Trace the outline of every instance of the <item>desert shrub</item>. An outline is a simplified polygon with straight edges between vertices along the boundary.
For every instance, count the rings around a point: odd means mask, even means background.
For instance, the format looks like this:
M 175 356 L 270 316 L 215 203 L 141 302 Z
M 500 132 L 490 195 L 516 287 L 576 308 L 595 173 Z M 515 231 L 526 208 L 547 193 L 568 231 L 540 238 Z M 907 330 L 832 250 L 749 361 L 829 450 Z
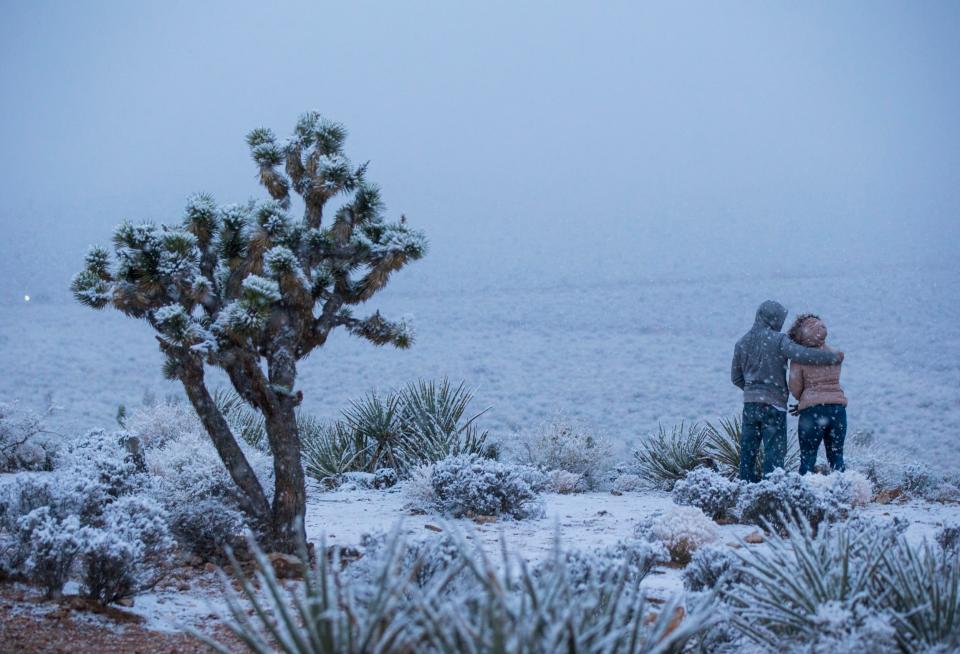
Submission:
M 614 463 L 612 443 L 606 437 L 593 433 L 581 425 L 561 419 L 557 419 L 529 432 L 522 432 L 516 435 L 514 442 L 515 455 L 519 463 L 532 466 L 544 471 L 563 471 L 568 475 L 554 475 L 570 493 L 577 489 L 596 490 L 606 481 Z M 572 474 L 580 479 L 571 486 Z
M 436 498 L 432 481 L 435 464 L 426 464 L 413 469 L 408 480 L 404 481 L 402 491 L 408 503 L 408 508 L 420 512 L 426 512 L 433 509 L 436 502 Z
M 719 534 L 715 524 L 697 507 L 678 506 L 670 511 L 644 519 L 636 527 L 637 538 L 662 544 L 670 554 L 671 562 L 685 566 L 690 560 L 692 555 L 699 547 L 715 541 Z
M 534 568 L 534 574 L 542 576 L 550 574 L 555 571 L 558 564 L 564 568 L 567 581 L 575 588 L 587 588 L 596 583 L 605 583 L 617 578 L 622 578 L 630 584 L 642 582 L 656 565 L 669 562 L 670 554 L 662 543 L 636 539 L 622 540 L 615 545 L 592 550 L 578 549 L 567 550 L 556 555 Z
M 836 521 L 847 517 L 855 501 L 863 498 L 863 478 L 855 473 L 834 473 L 828 476 L 808 475 L 802 476 L 794 472 L 788 472 L 778 469 L 759 482 L 743 485 L 739 497 L 736 510 L 737 517 L 740 522 L 778 529 L 784 528 L 783 518 L 802 517 L 814 530 L 823 520 Z
M 951 552 L 957 549 L 960 544 L 960 525 L 954 524 L 944 526 L 938 530 L 935 536 L 935 541 L 944 552 Z
M 153 402 L 125 412 L 122 426 L 130 436 L 139 439 L 141 446 L 147 449 L 157 449 L 189 432 L 203 433 L 203 428 L 195 412 L 190 406 L 180 402 Z
M 622 473 L 617 475 L 612 484 L 612 490 L 620 493 L 637 491 L 644 489 L 644 483 L 642 478 L 638 475 L 630 473 Z
M 170 516 L 170 527 L 179 547 L 205 561 L 214 561 L 220 563 L 225 562 L 225 548 L 229 547 L 238 552 L 245 548 L 245 534 L 248 529 L 247 521 L 243 513 L 219 500 L 205 499 L 195 503 L 180 505 Z
M 725 519 L 731 517 L 737 504 L 741 488 L 741 484 L 705 467 L 701 467 L 692 471 L 684 478 L 676 482 L 671 494 L 673 500 L 676 504 L 693 506 L 700 509 L 707 515 L 713 519 Z
M 136 594 L 155 585 L 174 545 L 167 523 L 168 517 L 158 504 L 144 497 L 128 496 L 114 501 L 105 508 L 96 525 L 83 528 L 81 542 L 84 590 L 88 597 L 106 605 Z
M 180 507 L 190 505 L 206 499 L 219 499 L 234 507 L 242 507 L 244 498 L 221 461 L 214 446 L 204 431 L 187 431 L 162 443 L 159 447 L 145 449 L 146 468 L 166 509 L 175 514 Z M 269 482 L 273 476 L 271 456 L 245 443 L 239 442 L 245 456 L 266 490 L 273 486 Z
M 634 454 L 636 473 L 649 487 L 669 491 L 677 481 L 685 477 L 688 473 L 706 462 L 707 453 L 706 449 L 707 435 L 703 428 L 695 424 L 687 425 L 682 423 L 673 427 L 669 432 L 660 424 L 657 433 L 646 438 Z
M 62 479 L 73 480 L 86 485 L 96 484 L 105 498 L 114 499 L 123 495 L 136 493 L 150 482 L 141 470 L 134 456 L 124 445 L 126 433 L 111 433 L 101 429 L 94 429 L 87 432 L 69 442 L 64 449 L 59 475 Z
M 573 651 L 588 654 L 619 652 L 629 654 L 678 652 L 713 622 L 709 605 L 685 616 L 672 601 L 651 614 L 639 588 L 639 577 L 629 578 L 626 568 L 608 578 L 591 577 L 581 585 L 570 582 L 575 576 L 556 542 L 552 560 L 535 572 L 504 547 L 502 561 L 490 561 L 481 548 L 468 546 L 458 534 L 443 539 L 445 574 L 432 574 L 424 586 L 403 572 L 406 548 L 398 535 L 393 537 L 362 580 L 356 577 L 357 566 L 341 569 L 337 557 L 318 557 L 314 568 L 304 567 L 305 590 L 294 594 L 278 582 L 266 557 L 257 550 L 256 581 L 269 592 L 260 594 L 238 564 L 233 566 L 245 598 L 241 602 L 228 582 L 224 586 L 232 619 L 227 626 L 252 652 L 265 653 L 280 650 L 293 653 L 356 654 L 363 652 L 471 652 L 478 654 Z M 197 632 L 193 633 L 222 652 L 231 651 Z
M 692 555 L 689 563 L 683 571 L 683 580 L 685 588 L 694 592 L 707 591 L 717 588 L 728 588 L 741 581 L 741 575 L 739 574 L 740 560 L 731 548 L 725 545 L 707 544 L 695 551 Z
M 374 472 L 373 487 L 378 490 L 383 489 L 390 488 L 396 485 L 398 481 L 398 474 L 391 468 L 379 468 Z
M 23 409 L 15 403 L 0 402 L 0 473 L 20 471 L 48 471 L 53 469 L 58 448 L 57 442 L 54 438 L 54 434 L 45 429 L 41 415 Z
M 906 465 L 903 470 L 901 485 L 904 491 L 910 495 L 917 497 L 923 497 L 932 491 L 939 484 L 940 479 L 929 466 L 914 462 Z
M 59 596 L 74 567 L 74 563 L 81 551 L 83 544 L 83 536 L 79 518 L 75 515 L 60 517 L 49 507 L 44 506 L 31 511 L 18 520 L 19 549 L 22 554 L 22 570 L 25 575 L 44 589 L 48 599 Z
M 531 467 L 504 463 L 483 458 L 476 455 L 448 457 L 434 465 L 431 479 L 436 509 L 455 517 L 470 516 L 504 516 L 520 519 L 538 517 L 543 514 L 543 506 L 539 496 L 545 485 L 545 479 L 542 473 Z
M 584 492 L 590 489 L 589 483 L 583 475 L 559 469 L 553 469 L 545 472 L 546 482 L 546 488 L 548 491 L 560 494 L 567 494 L 580 492 Z
M 706 422 L 704 427 L 705 441 L 705 454 L 711 465 L 728 478 L 733 479 L 738 478 L 741 455 L 742 421 L 741 417 L 736 415 L 728 418 L 720 418 L 716 423 Z M 797 437 L 788 437 L 784 463 L 784 468 L 788 470 L 798 469 L 800 460 L 798 441 Z M 758 476 L 762 475 L 763 465 L 763 447 L 758 452 L 756 470 Z

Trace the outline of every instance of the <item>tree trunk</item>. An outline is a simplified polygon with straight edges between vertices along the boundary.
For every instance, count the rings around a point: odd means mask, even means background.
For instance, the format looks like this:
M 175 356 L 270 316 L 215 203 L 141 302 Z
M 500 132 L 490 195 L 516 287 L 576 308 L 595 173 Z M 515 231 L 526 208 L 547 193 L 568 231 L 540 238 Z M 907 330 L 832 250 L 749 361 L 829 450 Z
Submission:
M 298 543 L 306 543 L 306 535 L 304 526 L 306 498 L 304 474 L 301 461 L 301 451 L 295 411 L 295 402 L 293 398 L 283 397 L 279 401 L 280 407 L 276 414 L 266 420 L 266 429 L 274 459 L 275 487 L 272 512 L 272 527 L 274 547 L 280 551 L 292 554 L 298 553 Z
M 243 493 L 245 501 L 244 509 L 260 523 L 266 523 L 270 514 L 270 506 L 260 483 L 213 399 L 205 386 L 202 363 L 195 361 L 183 362 L 183 372 L 181 379 L 187 395 L 234 482 Z
M 282 315 L 276 328 L 271 349 L 267 357 L 271 402 L 271 410 L 265 413 L 267 433 L 274 459 L 275 483 L 272 518 L 274 547 L 287 553 L 296 554 L 300 544 L 307 545 L 304 525 L 306 504 L 305 480 L 301 458 L 301 449 L 295 410 L 301 397 L 293 392 L 296 375 L 296 359 L 294 355 L 295 333 L 287 315 Z

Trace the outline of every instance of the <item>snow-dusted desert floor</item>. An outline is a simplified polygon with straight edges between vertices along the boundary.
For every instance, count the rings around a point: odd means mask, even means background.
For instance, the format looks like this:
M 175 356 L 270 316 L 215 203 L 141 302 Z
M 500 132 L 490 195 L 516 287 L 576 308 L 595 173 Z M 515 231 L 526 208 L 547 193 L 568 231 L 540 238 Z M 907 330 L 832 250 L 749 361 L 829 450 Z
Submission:
M 419 377 L 463 379 L 476 390 L 476 407 L 491 407 L 482 424 L 503 439 L 562 413 L 610 437 L 627 451 L 639 438 L 663 424 L 729 415 L 739 410 L 739 394 L 729 381 L 729 362 L 735 340 L 750 327 L 756 306 L 765 298 L 779 299 L 793 312 L 812 311 L 822 315 L 830 330 L 830 342 L 846 352 L 842 382 L 847 390 L 851 431 L 872 430 L 882 444 L 895 445 L 931 464 L 948 468 L 960 461 L 960 268 L 861 267 L 852 262 L 840 272 L 762 276 L 692 273 L 689 278 L 655 279 L 638 278 L 615 283 L 498 284 L 474 289 L 441 287 L 439 279 L 389 287 L 370 304 L 391 315 L 413 314 L 418 340 L 408 351 L 377 348 L 340 332 L 300 365 L 298 384 L 304 393 L 304 409 L 320 417 L 335 418 L 341 409 L 370 390 L 404 384 Z M 146 392 L 158 397 L 183 393 L 177 385 L 162 378 L 160 355 L 148 326 L 111 310 L 98 312 L 71 302 L 44 304 L 34 302 L 0 307 L 0 396 L 40 409 L 48 398 L 60 409 L 47 422 L 62 433 L 112 425 L 118 405 L 138 406 Z
M 501 538 L 506 540 L 509 551 L 532 563 L 543 561 L 551 554 L 558 532 L 562 548 L 595 551 L 629 538 L 640 519 L 677 508 L 668 494 L 655 492 L 628 492 L 618 496 L 603 492 L 544 495 L 546 513 L 543 518 L 532 520 L 503 520 L 479 523 L 466 519 L 444 519 L 434 514 L 418 514 L 410 512 L 401 486 L 384 491 L 359 489 L 310 494 L 307 521 L 308 539 L 315 542 L 357 548 L 363 535 L 399 529 L 408 540 L 436 536 L 438 530 L 458 529 L 470 543 L 479 544 L 492 560 L 500 558 Z M 174 578 L 156 590 L 137 596 L 134 604 L 128 610 L 144 618 L 143 627 L 162 632 L 176 633 L 187 627 L 210 627 L 212 618 L 227 612 L 221 583 L 209 567 L 183 578 Z M 900 518 L 910 521 L 905 537 L 914 544 L 931 539 L 940 526 L 960 523 L 960 505 L 913 501 L 908 503 L 870 504 L 859 510 L 859 514 L 889 520 Z M 649 597 L 667 599 L 684 593 L 681 567 L 659 566 L 642 583 Z M 720 543 L 733 547 L 764 548 L 764 543 L 745 543 L 744 537 L 762 532 L 754 525 L 718 525 Z M 49 605 L 38 610 L 52 610 Z

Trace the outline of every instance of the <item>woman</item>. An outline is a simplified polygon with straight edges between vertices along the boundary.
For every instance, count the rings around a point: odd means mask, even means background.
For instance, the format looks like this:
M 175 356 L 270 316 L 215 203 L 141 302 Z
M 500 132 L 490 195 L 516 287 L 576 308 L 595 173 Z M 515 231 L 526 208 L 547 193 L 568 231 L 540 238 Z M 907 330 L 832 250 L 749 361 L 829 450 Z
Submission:
M 791 392 L 798 400 L 794 414 L 799 416 L 798 433 L 801 459 L 799 473 L 805 474 L 814 470 L 820 443 L 824 442 L 827 458 L 832 470 L 844 471 L 843 450 L 847 424 L 846 412 L 847 400 L 839 383 L 841 364 L 829 365 L 810 365 L 791 362 L 788 383 Z M 820 317 L 810 314 L 798 315 L 787 335 L 798 344 L 808 347 L 831 349 L 826 346 L 827 329 Z

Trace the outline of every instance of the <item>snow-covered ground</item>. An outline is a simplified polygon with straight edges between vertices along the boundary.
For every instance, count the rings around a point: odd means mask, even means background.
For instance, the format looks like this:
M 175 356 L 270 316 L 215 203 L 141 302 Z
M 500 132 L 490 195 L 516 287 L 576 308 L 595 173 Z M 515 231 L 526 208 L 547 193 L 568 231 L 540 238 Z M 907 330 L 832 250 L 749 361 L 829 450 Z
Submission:
M 562 413 L 608 435 L 625 449 L 661 423 L 726 416 L 738 410 L 739 394 L 727 378 L 733 342 L 750 326 L 756 306 L 766 298 L 778 299 L 792 310 L 820 313 L 830 329 L 830 341 L 847 353 L 842 380 L 849 396 L 850 430 L 873 430 L 881 443 L 893 444 L 934 465 L 950 468 L 960 463 L 960 268 L 855 267 L 842 272 L 757 276 L 696 272 L 685 278 L 566 283 L 514 286 L 501 283 L 478 289 L 441 288 L 438 280 L 387 289 L 370 304 L 394 316 L 413 314 L 419 337 L 411 351 L 380 349 L 341 333 L 301 364 L 299 382 L 307 411 L 332 418 L 352 400 L 375 388 L 399 385 L 419 377 L 463 379 L 476 388 L 476 408 L 491 407 L 482 424 L 503 438 Z M 160 356 L 148 326 L 109 309 L 99 313 L 75 303 L 34 303 L 0 306 L 0 396 L 40 407 L 48 397 L 61 409 L 48 422 L 61 433 L 112 424 L 118 405 L 138 406 L 146 391 L 158 397 L 182 393 L 177 385 L 162 378 Z
M 647 492 L 629 492 L 619 496 L 604 492 L 544 496 L 545 516 L 535 520 L 502 520 L 478 523 L 465 519 L 444 519 L 435 514 L 414 514 L 406 508 L 407 500 L 400 486 L 385 491 L 369 490 L 340 490 L 326 493 L 310 492 L 307 520 L 308 539 L 319 544 L 325 536 L 327 545 L 359 547 L 361 535 L 398 529 L 410 540 L 436 536 L 438 529 L 457 529 L 471 542 L 480 546 L 494 562 L 500 558 L 502 536 L 506 541 L 509 551 L 533 563 L 545 560 L 550 555 L 558 532 L 562 548 L 596 551 L 633 536 L 635 527 L 644 518 L 676 509 L 667 493 Z M 176 584 L 138 596 L 131 611 L 145 618 L 144 627 L 174 633 L 184 627 L 208 623 L 211 616 L 226 611 L 222 589 L 211 574 L 201 574 L 191 581 L 189 591 L 179 590 Z M 913 543 L 932 539 L 939 526 L 960 523 L 960 505 L 931 503 L 917 501 L 900 504 L 870 504 L 859 511 L 864 515 L 890 520 L 903 517 L 911 523 L 904 536 Z M 642 583 L 649 597 L 667 599 L 684 593 L 681 568 L 659 565 Z M 718 543 L 736 547 L 766 547 L 763 543 L 746 544 L 741 541 L 748 535 L 761 533 L 754 525 L 717 525 L 719 533 Z

